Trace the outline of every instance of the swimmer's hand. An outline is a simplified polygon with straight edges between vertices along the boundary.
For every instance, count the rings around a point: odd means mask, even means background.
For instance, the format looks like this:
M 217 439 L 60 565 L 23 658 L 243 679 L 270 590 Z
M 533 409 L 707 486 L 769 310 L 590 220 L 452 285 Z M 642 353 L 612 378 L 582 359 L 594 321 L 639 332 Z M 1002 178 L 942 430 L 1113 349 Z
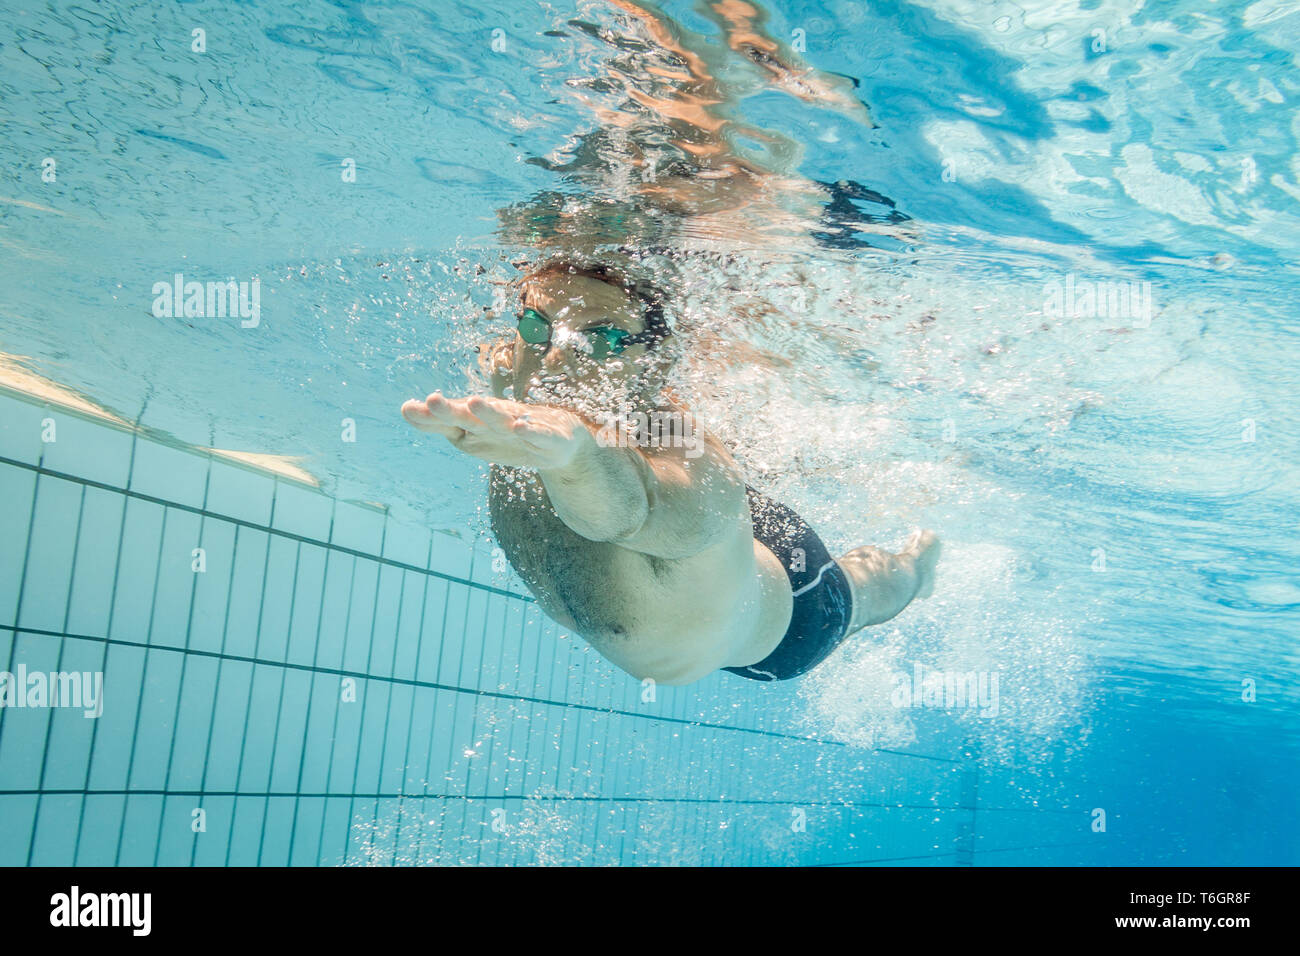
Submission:
M 401 407 L 402 415 L 415 429 L 444 436 L 460 451 L 495 464 L 549 472 L 572 466 L 580 454 L 596 447 L 595 439 L 583 421 L 568 411 L 544 405 L 528 405 L 504 399 L 475 396 L 463 399 L 450 399 L 435 391 L 425 401 L 409 400 Z

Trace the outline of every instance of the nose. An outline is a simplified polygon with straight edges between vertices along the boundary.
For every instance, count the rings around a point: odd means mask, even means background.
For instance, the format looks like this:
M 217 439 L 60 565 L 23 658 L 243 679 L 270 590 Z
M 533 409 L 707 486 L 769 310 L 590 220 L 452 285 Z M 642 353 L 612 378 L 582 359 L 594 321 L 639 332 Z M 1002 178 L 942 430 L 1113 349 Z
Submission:
M 578 377 L 579 372 L 570 349 L 553 342 L 546 346 L 528 346 L 516 372 L 522 373 L 522 378 L 527 384 L 521 389 L 522 395 L 526 395 L 537 377 L 570 380 Z
M 558 372 L 567 371 L 571 366 L 570 356 L 565 348 L 552 344 L 546 351 L 542 357 L 541 362 L 542 368 L 548 372 Z
M 557 329 L 547 350 L 542 359 L 542 365 L 550 372 L 576 372 L 584 359 L 588 358 L 582 342 L 578 337 L 561 329 Z

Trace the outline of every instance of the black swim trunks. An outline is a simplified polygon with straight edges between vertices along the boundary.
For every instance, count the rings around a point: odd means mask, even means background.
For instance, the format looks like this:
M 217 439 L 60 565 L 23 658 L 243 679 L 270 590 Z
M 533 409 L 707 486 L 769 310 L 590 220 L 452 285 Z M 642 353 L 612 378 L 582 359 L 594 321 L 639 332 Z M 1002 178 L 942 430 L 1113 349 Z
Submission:
M 748 488 L 748 500 L 756 539 L 769 548 L 786 569 L 794 594 L 792 617 L 786 633 L 774 651 L 758 663 L 744 667 L 722 668 L 750 679 L 765 681 L 784 680 L 802 675 L 824 660 L 841 642 L 847 634 L 852 612 L 852 591 L 848 580 L 811 527 L 789 508 L 766 497 L 752 488 Z

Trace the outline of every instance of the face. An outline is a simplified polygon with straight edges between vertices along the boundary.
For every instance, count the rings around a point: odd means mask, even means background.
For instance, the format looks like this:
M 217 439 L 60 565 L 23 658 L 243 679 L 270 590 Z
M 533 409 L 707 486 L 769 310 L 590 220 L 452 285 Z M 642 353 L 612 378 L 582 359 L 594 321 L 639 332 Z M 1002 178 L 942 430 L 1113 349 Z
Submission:
M 628 399 L 646 384 L 647 374 L 656 363 L 650 349 L 657 347 L 639 343 L 602 358 L 594 354 L 592 339 L 584 333 L 594 329 L 610 329 L 635 334 L 644 330 L 644 305 L 617 286 L 585 275 L 550 274 L 526 280 L 522 287 L 520 309 L 532 309 L 550 323 L 550 343 L 530 345 L 517 332 L 513 359 L 515 400 L 603 409 Z M 617 331 L 610 335 L 595 334 L 596 345 L 618 338 Z

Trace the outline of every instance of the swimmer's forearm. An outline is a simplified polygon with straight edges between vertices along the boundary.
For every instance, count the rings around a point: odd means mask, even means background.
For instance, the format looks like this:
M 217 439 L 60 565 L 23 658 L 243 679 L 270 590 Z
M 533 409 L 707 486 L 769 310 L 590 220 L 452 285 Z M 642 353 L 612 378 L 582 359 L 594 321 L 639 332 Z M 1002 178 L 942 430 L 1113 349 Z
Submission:
M 578 452 L 569 464 L 560 468 L 539 470 L 539 475 L 558 517 L 574 532 L 592 541 L 618 541 L 635 534 L 646 522 L 650 509 L 646 485 L 649 469 L 639 454 L 633 449 L 600 446 L 587 429 L 581 429 Z
M 604 447 L 588 434 L 567 467 L 538 471 L 557 515 L 572 531 L 590 540 L 614 542 L 632 550 L 662 558 L 681 558 L 696 555 L 717 542 L 747 511 L 746 489 L 726 451 L 710 442 L 707 453 L 693 460 L 677 461 L 664 457 L 649 459 L 635 448 Z

